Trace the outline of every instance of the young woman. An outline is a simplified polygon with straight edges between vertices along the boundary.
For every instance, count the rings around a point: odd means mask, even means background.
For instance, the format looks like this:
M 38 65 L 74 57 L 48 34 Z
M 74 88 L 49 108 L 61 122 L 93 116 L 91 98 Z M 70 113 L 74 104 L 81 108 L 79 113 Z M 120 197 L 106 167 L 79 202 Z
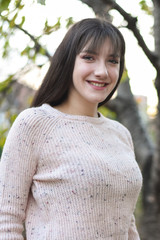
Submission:
M 133 213 L 142 183 L 142 177 L 135 159 L 131 136 L 127 129 L 118 122 L 106 118 L 97 112 L 97 107 L 110 99 L 117 88 L 122 75 L 124 64 L 125 43 L 120 31 L 111 24 L 104 20 L 94 19 L 85 19 L 72 26 L 55 52 L 49 69 L 40 88 L 35 96 L 32 107 L 23 111 L 16 119 L 10 131 L 5 144 L 0 165 L 0 240 L 22 240 L 23 223 L 25 222 L 27 240 L 93 240 L 97 239 L 116 240 L 140 240 L 137 230 Z

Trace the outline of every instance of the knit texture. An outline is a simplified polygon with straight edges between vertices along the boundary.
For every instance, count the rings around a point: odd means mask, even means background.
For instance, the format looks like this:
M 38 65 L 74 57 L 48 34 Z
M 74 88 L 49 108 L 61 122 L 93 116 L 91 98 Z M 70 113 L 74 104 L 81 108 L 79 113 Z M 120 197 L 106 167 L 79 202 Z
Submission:
M 98 239 L 115 240 L 138 240 L 140 239 L 136 229 L 135 220 L 133 214 L 142 183 L 142 178 L 140 170 L 135 159 L 132 141 L 129 131 L 118 122 L 105 118 L 101 113 L 99 118 L 90 117 L 65 114 L 53 108 L 47 104 L 43 104 L 41 107 L 25 109 L 16 119 L 8 135 L 3 151 L 0 166 L 0 240 L 22 240 L 23 222 L 25 221 L 27 240 L 94 240 Z

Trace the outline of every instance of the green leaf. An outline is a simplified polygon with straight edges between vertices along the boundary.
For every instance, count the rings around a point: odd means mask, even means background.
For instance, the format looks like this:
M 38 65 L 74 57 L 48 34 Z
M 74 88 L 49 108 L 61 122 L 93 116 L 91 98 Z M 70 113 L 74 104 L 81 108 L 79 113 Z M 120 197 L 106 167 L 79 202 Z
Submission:
M 18 25 L 21 27 L 22 27 L 25 21 L 25 16 L 22 16 L 22 19 L 20 24 Z
M 25 55 L 29 55 L 29 53 L 31 49 L 28 45 L 21 53 L 21 56 Z
M 1 136 L 6 134 L 8 130 L 7 128 L 3 129 L 4 128 L 0 129 Z
M 15 0 L 14 4 L 16 8 L 17 8 L 21 9 L 21 5 L 23 8 L 24 5 L 22 5 L 21 4 L 22 0 Z
M 56 24 L 52 26 L 48 25 L 48 21 L 46 20 L 44 29 L 43 30 L 44 34 L 47 34 L 48 35 L 55 31 L 58 31 L 56 30 L 60 29 L 61 25 L 60 21 L 61 19 L 61 17 L 59 17 Z
M 10 117 L 10 120 L 11 126 L 17 117 L 17 114 L 12 114 Z
M 11 113 L 9 110 L 8 113 L 7 111 L 5 115 L 6 115 L 7 122 L 9 119 L 9 125 L 6 129 L 6 126 L 5 128 L 2 121 L 2 124 L 0 126 L 0 137 L 1 135 L 0 140 L 0 158 L 2 153 L 3 147 L 4 145 L 6 140 L 7 134 L 10 128 L 15 120 L 17 116 L 17 114 L 11 114 Z
M 5 11 L 3 10 L 7 10 L 11 0 L 0 0 L 0 12 Z
M 54 30 L 57 31 L 61 26 L 61 21 L 60 23 L 61 17 L 59 17 L 56 24 L 53 26 Z
M 6 140 L 6 136 L 2 136 L 1 131 L 0 133 L 0 137 L 1 135 L 0 142 L 0 158 L 2 153 L 3 147 L 4 145 Z
M 0 29 L 1 34 L 3 31 L 3 26 L 1 24 Z
M 3 49 L 2 59 L 3 58 L 4 58 L 8 56 L 9 42 L 9 41 L 10 40 L 6 39 Z
M 2 92 L 7 89 L 12 80 L 14 75 L 10 75 L 5 81 L 1 82 L 0 83 L 0 92 Z
M 45 55 L 46 50 L 45 49 L 41 47 L 39 51 L 39 52 L 41 55 Z
M 21 57 L 22 56 L 26 55 L 28 58 L 28 59 L 32 59 L 30 60 L 35 61 L 37 55 L 36 54 L 36 49 L 35 51 L 34 47 L 27 46 L 21 53 Z
M 121 83 L 126 81 L 128 78 L 128 71 L 125 69 L 123 72 L 121 80 Z
M 24 5 L 20 4 L 18 7 L 19 10 L 20 8 L 20 10 L 24 8 L 25 5 L 23 4 Z
M 18 13 L 16 13 L 10 22 L 10 28 L 13 28 L 15 24 L 15 21 L 18 15 Z
M 2 149 L 1 144 L 0 142 L 0 158 L 2 154 Z M 1 140 L 0 139 L 0 141 L 1 141 Z
M 151 7 L 148 6 L 145 0 L 143 0 L 139 2 L 140 5 L 142 10 L 145 11 L 148 15 L 152 15 L 152 11 Z
M 41 5 L 45 5 L 46 0 L 37 0 L 37 3 L 40 3 Z
M 104 106 L 102 106 L 98 108 L 98 111 L 101 113 L 103 113 L 101 114 L 108 118 L 113 119 L 115 119 L 113 120 L 117 119 L 117 117 L 116 113 L 112 111 L 106 107 Z
M 66 28 L 69 28 L 74 22 L 72 17 L 68 17 L 70 18 L 66 19 L 67 24 L 66 22 Z

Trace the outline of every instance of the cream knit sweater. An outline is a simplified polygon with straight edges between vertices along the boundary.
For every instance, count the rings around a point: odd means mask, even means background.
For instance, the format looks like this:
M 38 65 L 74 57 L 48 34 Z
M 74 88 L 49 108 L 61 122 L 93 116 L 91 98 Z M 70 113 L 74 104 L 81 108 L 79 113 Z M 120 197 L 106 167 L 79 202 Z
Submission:
M 106 118 L 102 115 L 98 118 L 65 114 L 53 108 L 47 104 L 40 106 L 42 107 L 25 109 L 16 119 L 8 135 L 3 152 L 0 165 L 0 240 L 22 240 L 23 222 L 25 221 L 27 240 L 94 240 L 98 239 L 115 240 L 138 240 L 140 239 L 136 229 L 133 213 L 142 182 L 142 177 L 138 166 L 135 160 L 131 137 L 127 129 L 117 122 Z

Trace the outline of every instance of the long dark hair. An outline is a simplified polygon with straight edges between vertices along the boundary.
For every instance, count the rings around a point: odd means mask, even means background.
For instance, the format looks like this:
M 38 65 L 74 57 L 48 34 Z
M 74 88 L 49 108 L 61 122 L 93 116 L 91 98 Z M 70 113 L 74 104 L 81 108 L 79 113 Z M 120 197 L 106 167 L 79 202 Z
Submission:
M 125 44 L 124 39 L 120 31 L 114 26 L 110 23 L 105 20 L 96 18 L 87 18 L 89 19 L 84 19 L 74 24 L 69 30 L 66 34 L 64 38 L 57 49 L 52 58 L 50 66 L 46 75 L 39 89 L 36 93 L 31 106 L 39 106 L 44 103 L 48 103 L 52 106 L 58 105 L 62 103 L 67 99 L 70 88 L 72 84 L 72 78 L 75 61 L 76 56 L 78 55 L 87 44 L 89 44 L 89 49 L 98 49 L 108 37 L 111 40 L 112 46 L 115 53 L 120 55 L 120 65 L 119 78 L 117 83 L 114 89 L 109 95 L 99 106 L 102 105 L 110 99 L 117 88 L 123 73 L 124 64 Z

